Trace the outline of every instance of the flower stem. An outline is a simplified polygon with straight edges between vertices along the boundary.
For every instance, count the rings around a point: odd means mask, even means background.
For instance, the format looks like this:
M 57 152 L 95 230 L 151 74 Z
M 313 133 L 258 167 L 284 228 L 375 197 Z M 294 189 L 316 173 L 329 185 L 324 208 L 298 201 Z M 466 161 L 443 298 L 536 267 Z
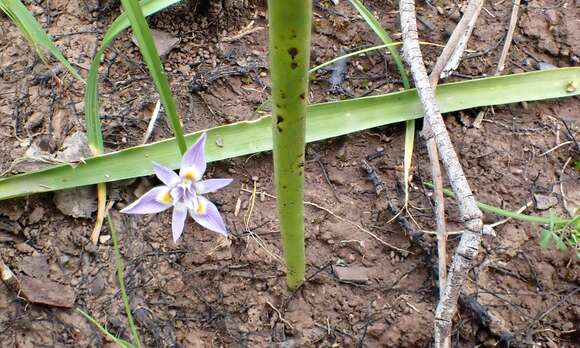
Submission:
M 310 49 L 312 6 L 311 0 L 299 0 L 291 1 L 269 0 L 268 4 L 270 27 L 269 26 L 273 111 L 272 122 L 274 144 L 273 148 L 275 181 L 280 228 L 287 267 L 287 281 L 289 289 L 296 289 L 303 283 L 305 270 L 304 221 L 303 199 L 304 195 L 304 164 L 306 100 L 308 89 L 308 69 L 310 61 Z
M 115 260 L 115 269 L 117 274 L 117 278 L 119 285 L 121 296 L 123 301 L 129 324 L 130 329 L 133 336 L 133 341 L 136 347 L 141 348 L 142 346 L 139 337 L 138 331 L 132 315 L 132 313 L 128 297 L 125 286 L 124 279 L 123 265 L 121 256 L 120 251 L 120 247 L 117 233 L 110 214 L 107 214 L 107 219 L 108 225 L 112 239 L 113 243 L 114 254 Z

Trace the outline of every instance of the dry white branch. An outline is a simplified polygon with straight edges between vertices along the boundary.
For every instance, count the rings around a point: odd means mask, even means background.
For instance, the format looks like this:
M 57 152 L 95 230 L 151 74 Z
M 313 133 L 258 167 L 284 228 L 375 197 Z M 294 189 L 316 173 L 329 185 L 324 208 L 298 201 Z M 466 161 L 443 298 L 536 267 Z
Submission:
M 509 49 L 511 45 L 516 24 L 518 18 L 518 14 L 519 10 L 520 0 L 514 0 L 513 4 L 512 9 L 508 31 L 505 40 L 496 71 L 496 75 L 500 75 L 504 69 L 507 56 Z
M 428 124 L 429 132 L 423 135 L 427 138 L 434 138 L 451 186 L 456 195 L 461 220 L 465 226 L 465 231 L 457 248 L 447 279 L 447 285 L 439 302 L 435 315 L 435 347 L 448 347 L 452 323 L 452 319 L 457 307 L 457 301 L 472 263 L 478 252 L 483 229 L 482 214 L 476 203 L 448 134 L 436 101 L 434 92 L 426 71 L 419 45 L 414 0 L 400 0 L 401 27 L 403 34 L 403 49 L 405 58 L 410 67 L 425 114 L 425 120 Z
M 432 84 L 436 84 L 436 81 L 440 78 L 444 78 L 450 75 L 458 66 L 480 12 L 483 6 L 484 0 L 471 0 L 468 4 L 461 19 L 454 30 L 433 69 L 430 77 Z

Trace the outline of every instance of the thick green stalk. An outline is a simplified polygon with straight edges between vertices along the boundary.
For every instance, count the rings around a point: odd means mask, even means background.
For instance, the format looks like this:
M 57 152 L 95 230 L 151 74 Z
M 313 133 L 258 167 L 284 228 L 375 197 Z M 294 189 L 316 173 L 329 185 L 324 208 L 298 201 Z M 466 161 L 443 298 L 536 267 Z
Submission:
M 312 4 L 311 0 L 282 1 L 278 0 L 268 0 L 270 47 L 273 111 L 272 123 L 273 127 L 273 146 L 275 181 L 280 228 L 287 267 L 287 281 L 290 289 L 297 289 L 304 282 L 305 263 L 304 230 L 304 218 L 303 201 L 306 99 L 308 92 L 308 70 L 310 58 L 310 49 Z

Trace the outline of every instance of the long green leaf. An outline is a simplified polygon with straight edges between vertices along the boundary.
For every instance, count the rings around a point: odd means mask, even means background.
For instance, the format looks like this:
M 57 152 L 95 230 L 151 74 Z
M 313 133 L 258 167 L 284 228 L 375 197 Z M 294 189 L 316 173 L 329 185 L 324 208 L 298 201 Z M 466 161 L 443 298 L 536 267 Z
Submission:
M 18 175 L 0 180 L 0 200 L 30 194 L 57 190 L 148 175 L 152 173 L 151 160 L 173 168 L 179 168 L 180 156 L 175 150 L 175 140 L 171 139 L 87 159 L 77 165 L 60 165 L 35 172 Z M 580 89 L 572 90 L 569 86 L 580 85 L 580 68 L 562 68 L 550 70 L 480 79 L 439 85 L 436 91 L 441 112 L 449 112 L 484 106 L 580 95 Z M 310 105 L 307 110 L 306 141 L 311 142 L 338 136 L 392 123 L 403 122 L 409 119 L 422 117 L 423 111 L 415 90 L 409 90 L 390 94 L 343 101 Z M 254 121 L 244 122 L 208 129 L 207 156 L 208 161 L 217 161 L 272 149 L 271 117 L 264 117 Z M 200 131 L 186 137 L 191 145 Z
M 89 71 L 85 93 L 85 119 L 87 131 L 88 142 L 94 153 L 103 153 L 103 141 L 99 114 L 98 91 L 98 70 L 105 51 L 119 34 L 131 26 L 126 13 L 122 13 L 111 25 L 104 36 L 101 45 L 91 63 Z M 148 16 L 168 7 L 180 1 L 181 0 L 142 0 L 140 5 L 144 15 Z
M 186 152 L 187 147 L 181 123 L 168 81 L 163 68 L 160 57 L 155 46 L 150 30 L 143 13 L 136 0 L 121 0 L 123 8 L 125 9 L 135 36 L 138 42 L 140 50 L 147 65 L 151 76 L 159 94 L 165 110 L 174 132 L 179 150 L 182 155 Z
M 44 61 L 44 57 L 41 48 L 48 50 L 73 76 L 79 80 L 84 82 L 83 78 L 77 72 L 54 44 L 41 26 L 20 0 L 0 0 L 0 7 L 15 24 L 20 30 L 32 47 Z

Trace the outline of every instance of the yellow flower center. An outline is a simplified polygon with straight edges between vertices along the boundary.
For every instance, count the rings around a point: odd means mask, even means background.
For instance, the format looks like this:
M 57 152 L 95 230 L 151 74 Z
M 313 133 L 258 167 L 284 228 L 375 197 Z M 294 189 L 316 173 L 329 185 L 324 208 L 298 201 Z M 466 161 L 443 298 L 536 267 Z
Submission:
M 158 201 L 164 204 L 169 204 L 172 202 L 172 198 L 170 192 L 168 191 L 164 191 L 166 192 L 161 193 L 158 198 Z
M 195 170 L 193 169 L 187 169 L 184 173 L 182 179 L 183 181 L 190 182 L 195 181 L 197 176 Z
M 206 206 L 204 202 L 202 200 L 198 200 L 198 204 L 196 208 L 196 213 L 199 214 L 205 214 L 206 210 Z

